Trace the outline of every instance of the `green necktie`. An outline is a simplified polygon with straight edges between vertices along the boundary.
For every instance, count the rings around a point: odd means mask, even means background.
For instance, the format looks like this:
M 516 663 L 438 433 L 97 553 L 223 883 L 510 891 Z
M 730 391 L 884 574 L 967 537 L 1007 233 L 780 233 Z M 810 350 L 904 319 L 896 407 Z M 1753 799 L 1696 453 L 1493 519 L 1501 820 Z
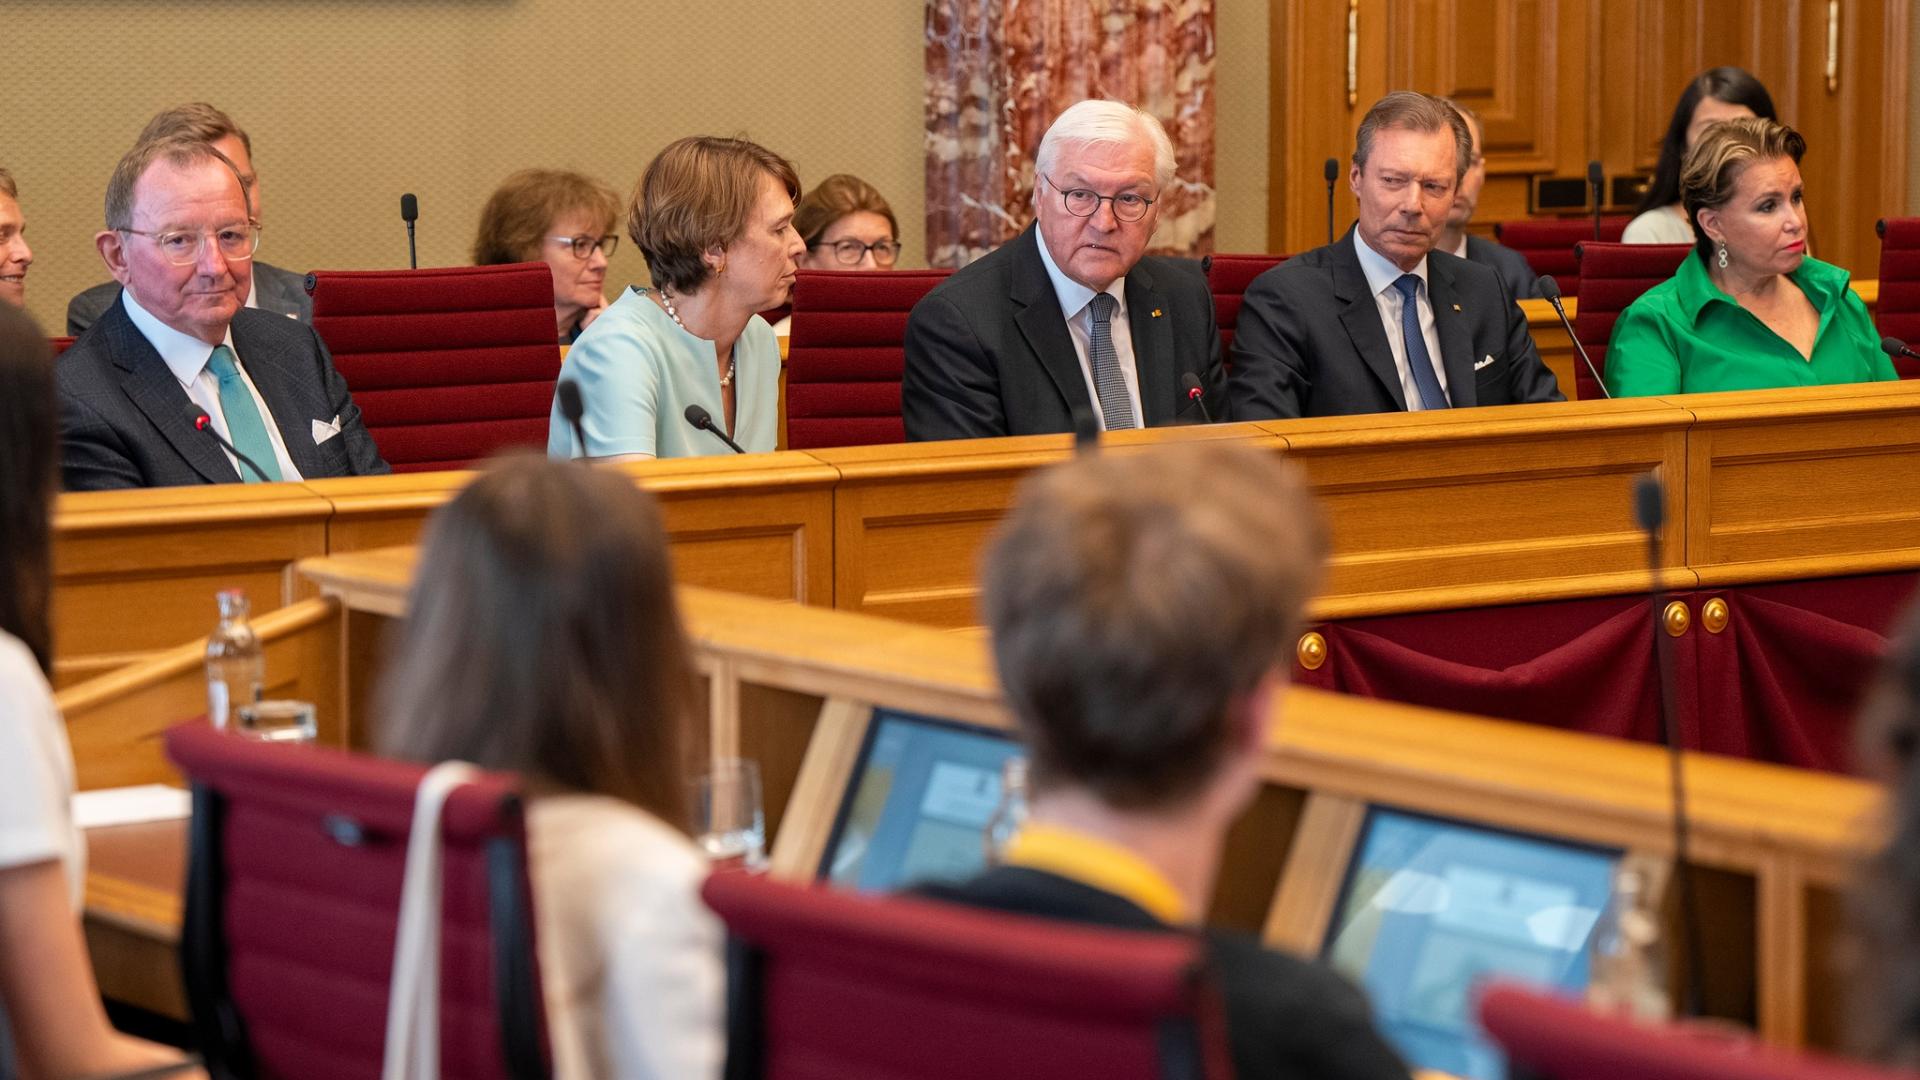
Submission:
M 235 448 L 259 466 L 272 481 L 281 480 L 277 458 L 260 412 L 246 383 L 240 376 L 233 351 L 223 344 L 215 348 L 207 364 L 218 381 L 218 396 L 230 438 Z M 238 467 L 243 482 L 261 482 L 254 472 L 243 464 Z

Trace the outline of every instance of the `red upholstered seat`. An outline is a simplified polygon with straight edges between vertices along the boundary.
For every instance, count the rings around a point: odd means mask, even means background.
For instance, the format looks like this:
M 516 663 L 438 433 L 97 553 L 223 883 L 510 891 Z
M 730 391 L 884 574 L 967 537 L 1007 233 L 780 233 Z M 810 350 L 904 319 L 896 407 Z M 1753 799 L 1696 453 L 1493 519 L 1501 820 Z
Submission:
M 1219 996 L 1202 974 L 1201 947 L 1192 936 L 1109 930 L 981 911 L 911 898 L 857 896 L 729 872 L 709 878 L 704 898 L 727 924 L 733 940 L 728 1076 L 734 1080 L 858 1077 L 868 1080 L 1042 1080 L 1160 1080 L 1165 1077 L 1224 1078 L 1231 1074 Z
M 189 876 L 181 946 L 189 1003 L 213 1075 L 378 1079 L 407 839 L 421 767 L 324 748 L 259 743 L 194 722 L 167 732 L 167 753 L 192 783 L 194 804 Z M 440 1051 L 443 1076 L 469 1078 L 539 1077 L 547 1075 L 521 808 L 514 781 L 488 774 L 452 793 L 443 812 L 443 900 Z
M 1761 1043 L 1756 1038 L 1676 1025 L 1643 1025 L 1590 1012 L 1579 1003 L 1506 986 L 1493 986 L 1481 998 L 1478 1011 L 1484 1028 L 1507 1053 L 1512 1074 L 1547 1080 L 1920 1080 L 1920 1075 L 1782 1049 Z
M 1244 293 L 1253 280 L 1261 274 L 1285 261 L 1290 256 L 1283 254 L 1216 254 L 1207 257 L 1203 262 L 1209 289 L 1213 296 L 1221 343 L 1223 361 L 1228 358 Z
M 551 273 L 543 262 L 494 266 L 382 271 L 317 271 L 307 276 L 307 288 L 314 298 L 313 325 L 330 350 L 383 457 L 399 472 L 463 468 L 504 447 L 545 445 L 559 363 Z
M 1920 218 L 1883 219 L 1876 224 L 1881 241 L 1881 255 L 1879 271 L 1879 296 L 1875 317 L 1876 326 L 1883 335 L 1895 337 L 1920 349 Z M 1920 377 L 1920 361 L 1896 357 L 1893 362 L 1902 379 Z
M 1583 242 L 1575 244 L 1574 251 L 1578 268 L 1577 313 L 1574 322 L 1575 334 L 1603 378 L 1605 370 L 1605 355 L 1618 314 L 1649 289 L 1673 276 L 1693 246 L 1689 245 L 1653 245 Z M 1602 397 L 1602 389 L 1576 358 L 1577 399 L 1584 400 Z
M 900 443 L 905 441 L 900 399 L 906 322 L 913 305 L 951 273 L 947 269 L 875 271 L 800 271 L 793 292 L 786 389 L 787 446 L 797 450 L 838 446 Z
M 1581 271 L 1574 253 L 1575 244 L 1596 240 L 1592 217 L 1568 218 L 1522 219 L 1495 223 L 1494 237 L 1504 245 L 1517 251 L 1525 258 L 1536 275 L 1553 274 L 1565 296 L 1575 295 Z M 1601 219 L 1599 241 L 1618 242 L 1631 218 L 1626 216 L 1606 216 Z
M 70 348 L 76 339 L 72 337 L 54 337 L 49 339 L 53 355 L 57 357 Z

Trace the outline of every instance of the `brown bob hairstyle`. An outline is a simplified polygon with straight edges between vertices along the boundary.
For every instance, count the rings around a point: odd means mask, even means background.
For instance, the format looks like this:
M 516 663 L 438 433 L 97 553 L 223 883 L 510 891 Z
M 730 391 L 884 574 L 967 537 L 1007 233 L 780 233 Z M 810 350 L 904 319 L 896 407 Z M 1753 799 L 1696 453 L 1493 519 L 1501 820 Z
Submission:
M 595 222 L 595 237 L 612 233 L 619 216 L 618 194 L 606 183 L 573 171 L 529 169 L 513 173 L 492 193 L 483 209 L 471 257 L 478 266 L 539 260 L 550 229 L 561 217 L 578 212 L 590 214 Z
M 892 236 L 897 240 L 900 232 L 896 217 L 889 204 L 879 191 L 866 181 L 849 174 L 834 174 L 823 180 L 798 200 L 793 223 L 802 240 L 810 246 L 818 242 L 827 229 L 843 217 L 856 212 L 869 212 L 886 218 Z
M 422 762 L 464 760 L 486 768 L 519 772 L 535 792 L 595 793 L 624 799 L 683 831 L 688 827 L 686 802 L 694 676 L 676 605 L 666 538 L 654 500 L 627 477 L 523 452 L 500 457 L 430 521 L 398 655 L 379 695 L 382 753 Z
M 749 140 L 696 135 L 667 145 L 648 165 L 633 193 L 628 212 L 628 232 L 646 260 L 653 283 L 684 295 L 698 290 L 714 273 L 703 257 L 706 250 L 731 244 L 748 226 L 759 198 L 761 176 L 770 175 L 796 200 L 801 193 L 796 169 L 786 159 Z

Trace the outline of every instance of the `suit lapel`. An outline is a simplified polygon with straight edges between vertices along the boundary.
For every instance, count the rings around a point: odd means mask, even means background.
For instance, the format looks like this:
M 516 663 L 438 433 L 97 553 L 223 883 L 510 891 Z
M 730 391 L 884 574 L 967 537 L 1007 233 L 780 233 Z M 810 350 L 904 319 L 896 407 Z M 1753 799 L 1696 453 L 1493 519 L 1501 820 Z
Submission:
M 1012 267 L 1012 297 L 1021 308 L 1015 315 L 1015 321 L 1032 353 L 1035 365 L 1049 376 L 1071 413 L 1075 406 L 1092 412 L 1092 402 L 1073 342 L 1051 281 L 1039 253 L 1037 231 L 1031 227 L 1013 242 L 1018 245 Z
M 120 387 L 182 458 L 205 480 L 216 483 L 238 482 L 241 478 L 218 444 L 206 433 L 195 428 L 193 419 L 198 410 L 158 353 L 131 321 L 118 297 L 101 319 L 113 362 L 124 373 Z
M 1442 364 L 1446 373 L 1449 400 L 1455 409 L 1477 406 L 1475 360 L 1472 338 L 1454 278 L 1454 268 L 1445 256 L 1429 254 L 1429 291 L 1442 353 Z
M 302 384 L 298 371 L 289 362 L 290 358 L 271 346 L 249 323 L 249 311 L 236 314 L 232 327 L 234 345 L 243 366 L 266 405 L 291 460 L 304 478 L 319 478 L 327 475 L 324 463 L 319 457 L 311 426 L 314 419 L 331 422 L 332 416 L 315 417 L 313 404 L 295 392 Z M 283 315 L 266 313 L 264 317 L 285 319 Z M 251 314 L 256 319 L 262 315 L 256 311 Z
M 1332 253 L 1332 269 L 1335 296 L 1346 303 L 1339 316 L 1355 352 L 1401 411 L 1407 411 L 1407 403 L 1376 301 L 1352 244 L 1356 242 L 1351 228 Z
M 1130 334 L 1141 402 L 1143 426 L 1158 426 L 1172 421 L 1179 411 L 1176 406 L 1185 400 L 1179 391 L 1171 322 L 1163 299 L 1152 276 L 1144 264 L 1136 264 L 1125 279 Z

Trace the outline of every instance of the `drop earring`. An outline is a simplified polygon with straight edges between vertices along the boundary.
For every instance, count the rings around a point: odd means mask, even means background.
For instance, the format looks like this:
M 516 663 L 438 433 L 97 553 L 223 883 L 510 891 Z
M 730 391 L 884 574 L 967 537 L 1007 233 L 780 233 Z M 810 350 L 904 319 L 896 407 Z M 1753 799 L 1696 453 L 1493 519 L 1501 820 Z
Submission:
M 1728 248 L 1724 240 L 1720 240 L 1717 245 L 1716 263 L 1720 269 L 1725 270 L 1729 264 Z

